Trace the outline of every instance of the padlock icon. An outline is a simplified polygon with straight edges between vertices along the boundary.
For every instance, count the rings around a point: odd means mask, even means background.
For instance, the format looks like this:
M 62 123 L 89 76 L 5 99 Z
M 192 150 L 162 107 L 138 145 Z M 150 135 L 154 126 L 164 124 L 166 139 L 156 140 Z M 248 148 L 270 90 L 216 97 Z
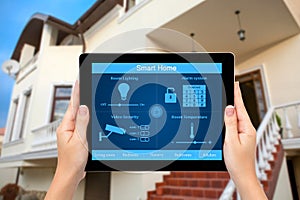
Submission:
M 170 87 L 169 88 L 168 86 L 167 91 L 165 94 L 165 103 L 175 103 L 177 102 L 176 93 L 174 93 L 175 89 Z M 171 90 L 172 92 L 172 93 L 170 92 Z

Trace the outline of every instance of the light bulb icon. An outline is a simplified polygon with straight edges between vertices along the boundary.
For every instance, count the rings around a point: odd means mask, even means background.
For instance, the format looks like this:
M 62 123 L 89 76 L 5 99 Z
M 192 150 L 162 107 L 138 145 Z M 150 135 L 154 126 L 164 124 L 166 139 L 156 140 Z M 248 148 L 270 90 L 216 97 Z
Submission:
M 130 88 L 130 86 L 126 83 L 121 83 L 118 87 L 119 92 L 122 100 L 125 101 L 127 99 L 127 95 Z

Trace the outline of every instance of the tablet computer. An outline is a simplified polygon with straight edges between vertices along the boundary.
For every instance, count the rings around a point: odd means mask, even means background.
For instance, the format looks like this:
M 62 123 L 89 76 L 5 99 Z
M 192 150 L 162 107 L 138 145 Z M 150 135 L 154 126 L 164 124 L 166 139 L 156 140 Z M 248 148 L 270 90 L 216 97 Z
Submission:
M 208 171 L 219 170 L 226 170 L 223 153 L 224 129 L 224 110 L 227 105 L 233 105 L 234 71 L 234 57 L 232 53 L 131 53 L 119 54 L 114 53 L 110 54 L 81 54 L 80 59 L 80 102 L 89 107 L 91 117 L 87 132 L 89 154 L 86 171 L 110 171 L 114 170 L 125 171 L 183 170 L 187 171 L 204 170 Z

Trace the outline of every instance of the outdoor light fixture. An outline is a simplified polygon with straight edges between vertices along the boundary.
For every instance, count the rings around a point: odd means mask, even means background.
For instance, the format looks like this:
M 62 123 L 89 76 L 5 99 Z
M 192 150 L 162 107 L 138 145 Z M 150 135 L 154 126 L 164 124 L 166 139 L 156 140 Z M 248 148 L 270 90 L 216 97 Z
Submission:
M 195 34 L 194 33 L 190 33 L 190 35 L 192 43 L 192 52 L 196 52 L 194 42 L 194 38 Z
M 238 23 L 239 27 L 239 31 L 237 33 L 238 35 L 240 40 L 243 41 L 245 40 L 245 31 L 246 30 L 242 29 L 241 25 L 240 16 L 239 17 L 240 11 L 238 10 L 236 10 L 235 13 L 237 16 Z

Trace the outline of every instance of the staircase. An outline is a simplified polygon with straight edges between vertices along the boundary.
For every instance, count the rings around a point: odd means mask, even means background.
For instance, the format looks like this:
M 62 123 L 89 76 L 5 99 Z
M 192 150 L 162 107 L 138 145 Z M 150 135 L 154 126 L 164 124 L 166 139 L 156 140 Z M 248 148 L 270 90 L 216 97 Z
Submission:
M 163 182 L 156 184 L 156 190 L 148 192 L 148 200 L 186 200 L 217 199 L 221 195 L 230 178 L 228 172 L 171 172 L 170 174 L 163 177 Z
M 189 171 L 176 172 L 172 171 L 169 175 L 164 175 L 163 182 L 156 183 L 156 190 L 148 192 L 148 200 L 199 200 L 204 199 L 208 200 L 219 199 L 221 196 L 225 188 L 228 184 L 230 179 L 228 172 L 187 172 Z M 266 170 L 267 178 L 266 180 L 262 180 L 261 182 L 268 199 L 272 199 L 275 189 L 278 177 L 284 154 L 284 152 L 281 143 L 276 146 L 276 151 L 277 152 L 273 153 L 274 160 L 269 161 L 271 169 Z M 235 191 L 234 194 L 229 198 L 223 198 L 226 199 L 237 199 Z
M 280 143 L 279 145 L 276 145 L 276 153 L 273 153 L 274 159 L 275 160 L 269 161 L 269 163 L 271 168 L 270 170 L 266 170 L 267 176 L 268 177 L 267 180 L 261 180 L 264 190 L 268 198 L 269 199 L 273 199 L 273 195 L 275 191 L 277 181 L 282 163 L 284 156 L 284 152 L 283 147 Z
M 180 172 L 172 172 L 168 175 L 164 175 L 162 183 L 156 183 L 156 189 L 147 193 L 148 200 L 198 200 L 205 199 L 209 200 L 218 199 L 224 200 L 233 199 L 240 199 L 233 182 L 230 178 L 228 172 L 191 172 L 184 171 Z M 275 189 L 284 154 L 283 146 L 280 141 L 279 127 L 276 118 L 276 111 L 277 113 L 279 108 L 284 110 L 285 125 L 285 129 L 287 132 L 287 137 L 291 137 L 291 126 L 287 115 L 285 111 L 287 108 L 300 105 L 300 102 L 297 102 L 270 108 L 257 131 L 257 140 L 256 173 L 268 198 L 272 200 Z M 299 116 L 299 124 L 300 122 L 300 113 Z
M 220 198 L 226 186 L 230 183 L 234 186 L 233 181 L 230 182 L 230 178 L 228 172 L 182 172 L 176 172 L 172 171 L 169 175 L 164 175 L 163 182 L 156 183 L 156 190 L 148 192 L 148 200 L 199 200 L 203 199 L 210 200 L 215 200 Z M 267 179 L 261 181 L 263 187 L 268 199 L 272 199 L 275 189 L 278 177 L 284 154 L 284 152 L 281 144 L 276 145 L 276 153 L 273 153 L 274 159 L 275 160 L 269 161 L 271 169 L 266 171 Z M 225 199 L 238 199 L 235 192 L 231 197 Z

